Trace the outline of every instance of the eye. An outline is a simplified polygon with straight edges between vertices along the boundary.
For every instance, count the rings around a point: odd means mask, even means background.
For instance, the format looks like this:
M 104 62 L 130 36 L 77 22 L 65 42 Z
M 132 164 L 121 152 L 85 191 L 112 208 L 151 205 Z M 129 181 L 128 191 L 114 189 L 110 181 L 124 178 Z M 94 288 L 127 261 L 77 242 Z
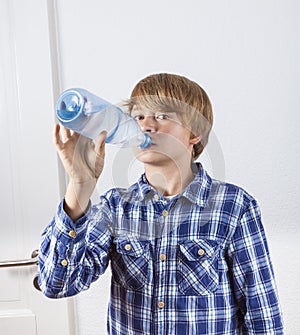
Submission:
M 164 120 L 169 119 L 169 115 L 165 113 L 158 113 L 160 114 L 156 114 L 156 119 L 160 120 Z
M 139 114 L 135 115 L 132 117 L 137 121 L 139 121 L 144 120 L 144 116 Z

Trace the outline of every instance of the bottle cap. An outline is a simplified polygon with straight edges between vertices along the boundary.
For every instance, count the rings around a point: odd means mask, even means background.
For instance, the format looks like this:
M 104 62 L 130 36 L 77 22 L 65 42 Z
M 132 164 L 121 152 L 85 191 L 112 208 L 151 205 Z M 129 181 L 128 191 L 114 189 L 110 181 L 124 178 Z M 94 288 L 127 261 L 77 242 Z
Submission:
M 144 149 L 148 147 L 151 143 L 151 139 L 149 135 L 145 133 L 144 134 L 144 139 L 143 143 L 139 146 L 141 149 Z
M 82 111 L 84 105 L 84 101 L 82 95 L 79 94 L 76 90 L 72 89 L 68 90 L 67 90 L 61 94 L 57 101 L 56 106 L 56 115 L 59 121 L 64 122 L 70 122 L 78 117 Z

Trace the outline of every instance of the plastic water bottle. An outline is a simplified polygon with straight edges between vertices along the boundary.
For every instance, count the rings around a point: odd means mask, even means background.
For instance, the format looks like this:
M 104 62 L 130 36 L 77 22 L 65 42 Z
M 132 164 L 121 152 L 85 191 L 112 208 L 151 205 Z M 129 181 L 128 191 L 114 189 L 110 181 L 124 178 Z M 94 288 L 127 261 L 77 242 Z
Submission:
M 102 131 L 107 131 L 106 143 L 114 144 L 123 147 L 129 147 L 138 146 L 143 149 L 150 145 L 151 140 L 148 134 L 143 133 L 138 124 L 130 115 L 123 112 L 122 109 L 110 103 L 82 88 L 73 88 L 65 91 L 60 95 L 56 103 L 56 114 L 57 118 L 62 125 L 89 138 L 93 139 Z

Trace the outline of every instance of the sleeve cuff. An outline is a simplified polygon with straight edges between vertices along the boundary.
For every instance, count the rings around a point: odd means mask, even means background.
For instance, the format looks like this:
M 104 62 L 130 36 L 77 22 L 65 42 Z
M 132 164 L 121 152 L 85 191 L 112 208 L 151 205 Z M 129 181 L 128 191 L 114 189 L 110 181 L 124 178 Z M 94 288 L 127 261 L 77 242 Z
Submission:
M 64 210 L 63 206 L 64 202 L 63 198 L 59 204 L 58 209 L 55 216 L 55 223 L 53 231 L 53 235 L 61 241 L 64 242 L 69 242 L 71 238 L 75 241 L 83 238 L 86 234 L 88 223 L 91 210 L 91 202 L 89 202 L 88 209 L 84 215 L 74 222 L 71 219 Z

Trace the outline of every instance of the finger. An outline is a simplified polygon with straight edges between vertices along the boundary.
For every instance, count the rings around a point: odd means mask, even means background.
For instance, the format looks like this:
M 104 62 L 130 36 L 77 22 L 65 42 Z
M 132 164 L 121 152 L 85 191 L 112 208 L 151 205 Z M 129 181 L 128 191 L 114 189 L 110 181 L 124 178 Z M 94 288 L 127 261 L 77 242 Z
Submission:
M 61 125 L 60 126 L 60 131 L 62 139 L 63 143 L 64 142 L 70 138 L 71 137 L 71 133 L 70 129 L 67 128 Z
M 102 155 L 100 154 L 104 151 L 105 145 L 105 141 L 107 136 L 107 132 L 106 131 L 102 131 L 95 139 L 94 142 L 95 144 L 94 149 L 97 154 L 98 155 Z
M 62 144 L 62 142 L 60 136 L 60 126 L 59 124 L 55 124 L 53 130 L 53 142 L 55 146 L 59 148 Z

